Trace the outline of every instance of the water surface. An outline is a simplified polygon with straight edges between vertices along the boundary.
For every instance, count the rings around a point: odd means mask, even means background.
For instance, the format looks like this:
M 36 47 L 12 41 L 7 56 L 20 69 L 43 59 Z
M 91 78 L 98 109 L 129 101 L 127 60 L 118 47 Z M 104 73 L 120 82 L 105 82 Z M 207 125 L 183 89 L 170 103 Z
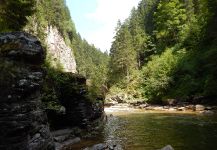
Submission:
M 88 140 L 84 140 L 76 146 L 70 149 L 82 149 L 86 146 L 103 142 L 110 144 L 120 144 L 124 150 L 154 150 L 159 149 L 169 144 L 173 146 L 175 150 L 217 150 L 217 116 L 213 115 L 187 114 L 177 113 L 124 113 L 118 114 L 119 113 L 109 116 L 105 125 L 103 132 L 96 138 Z

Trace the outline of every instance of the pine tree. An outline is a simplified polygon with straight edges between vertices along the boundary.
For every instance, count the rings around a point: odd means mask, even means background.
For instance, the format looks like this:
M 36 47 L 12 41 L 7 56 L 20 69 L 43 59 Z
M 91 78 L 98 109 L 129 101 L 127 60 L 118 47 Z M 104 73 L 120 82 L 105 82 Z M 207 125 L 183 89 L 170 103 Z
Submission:
M 145 39 L 146 36 L 144 30 L 142 29 L 140 24 L 139 23 L 139 16 L 137 11 L 134 7 L 131 12 L 131 15 L 129 21 L 129 29 L 132 37 L 133 47 L 134 51 L 136 51 L 137 59 L 137 68 L 141 68 L 142 64 L 143 64 L 142 59 L 143 52 Z
M 27 17 L 32 15 L 34 12 L 35 0 L 1 0 L 0 5 L 0 32 L 9 31 L 18 31 L 22 29 L 27 23 L 28 21 Z
M 111 51 L 110 49 L 111 55 L 110 54 L 111 58 L 110 64 L 112 77 L 117 81 L 120 80 L 122 80 L 125 76 L 128 80 L 133 70 L 137 69 L 136 52 L 133 47 L 133 40 L 128 27 L 127 22 L 126 22 L 119 27 L 121 28 L 118 28 L 115 38 L 115 40 L 112 44 Z
M 174 42 L 178 42 L 180 37 L 179 32 L 185 29 L 186 25 L 187 16 L 186 15 L 186 10 L 183 4 L 183 3 L 178 0 L 161 0 L 159 4 L 158 5 L 156 13 L 154 14 L 156 27 L 156 37 L 160 42 L 161 40 L 161 44 L 166 45 L 170 45 L 176 43 Z

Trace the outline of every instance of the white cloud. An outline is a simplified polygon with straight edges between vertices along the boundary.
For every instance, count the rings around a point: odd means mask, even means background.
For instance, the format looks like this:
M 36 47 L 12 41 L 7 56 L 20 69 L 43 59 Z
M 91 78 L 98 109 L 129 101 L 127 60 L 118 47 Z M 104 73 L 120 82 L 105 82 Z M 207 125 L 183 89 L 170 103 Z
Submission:
M 129 15 L 132 8 L 137 6 L 140 0 L 97 0 L 97 7 L 95 11 L 86 15 L 87 19 L 93 22 L 97 23 L 101 25 L 101 27 L 96 29 L 97 30 L 92 30 L 87 33 L 86 34 L 85 38 L 91 43 L 92 43 L 97 47 L 99 47 L 102 51 L 109 50 L 111 45 L 112 40 L 114 36 L 114 31 L 117 24 L 118 18 L 119 20 L 124 21 Z

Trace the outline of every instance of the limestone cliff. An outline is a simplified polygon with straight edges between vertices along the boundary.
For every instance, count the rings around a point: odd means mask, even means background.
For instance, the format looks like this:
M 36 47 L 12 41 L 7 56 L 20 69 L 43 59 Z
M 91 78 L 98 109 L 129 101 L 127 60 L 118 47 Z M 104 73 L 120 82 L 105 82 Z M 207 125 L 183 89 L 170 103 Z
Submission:
M 59 32 L 56 27 L 49 26 L 47 29 L 46 33 L 46 37 L 45 42 L 47 46 L 47 55 L 48 55 L 51 66 L 57 69 L 59 68 L 57 67 L 61 67 L 61 70 L 62 68 L 64 72 L 69 72 L 76 73 L 76 64 L 74 55 L 71 48 L 68 46 L 66 44 L 64 40 L 64 39 Z

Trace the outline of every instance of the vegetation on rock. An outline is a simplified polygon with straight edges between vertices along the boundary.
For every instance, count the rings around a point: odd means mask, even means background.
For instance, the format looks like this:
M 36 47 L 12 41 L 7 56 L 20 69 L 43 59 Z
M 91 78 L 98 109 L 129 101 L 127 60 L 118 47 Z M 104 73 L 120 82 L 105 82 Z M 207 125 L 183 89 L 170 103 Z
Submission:
M 216 97 L 216 92 L 217 87 L 216 76 L 217 72 L 216 67 L 216 41 L 217 37 L 216 20 L 217 16 L 216 7 L 217 1 L 203 0 L 194 1 L 194 0 L 185 1 L 181 0 L 142 0 L 139 4 L 137 8 L 133 8 L 129 17 L 123 22 L 118 22 L 116 30 L 116 34 L 110 50 L 110 61 L 107 53 L 103 53 L 93 45 L 91 45 L 77 33 L 69 12 L 64 0 L 57 0 L 54 2 L 50 0 L 26 1 L 8 1 L 1 1 L 0 32 L 22 29 L 39 37 L 46 47 L 45 41 L 47 28 L 52 26 L 56 27 L 64 39 L 68 46 L 72 48 L 75 55 L 78 68 L 77 69 L 78 73 L 86 77 L 91 92 L 94 99 L 105 94 L 102 87 L 110 86 L 110 96 L 121 91 L 128 99 L 138 99 L 151 102 L 159 102 L 165 99 L 169 99 L 173 98 L 183 100 L 191 100 L 200 97 Z M 9 9 L 13 5 L 23 9 L 18 12 L 17 8 Z M 16 23 L 11 22 L 10 19 L 20 23 L 18 27 Z
M 93 45 L 91 45 L 76 32 L 75 26 L 71 18 L 70 13 L 66 5 L 64 0 L 54 0 L 20 1 L 9 1 L 1 1 L 0 9 L 1 11 L 0 16 L 0 32 L 10 31 L 15 30 L 23 30 L 27 32 L 37 36 L 41 41 L 45 48 L 46 46 L 47 48 L 46 41 L 47 36 L 46 33 L 50 27 L 56 27 L 64 39 L 65 42 L 73 51 L 77 65 L 77 69 L 78 73 L 86 77 L 89 82 L 89 90 L 91 94 L 93 101 L 97 99 L 98 96 L 103 97 L 104 95 L 101 87 L 106 84 L 107 66 L 109 57 L 107 53 L 103 53 Z M 48 75 L 54 74 L 54 75 L 48 77 L 56 80 L 60 79 L 57 72 L 61 72 L 62 64 L 59 64 L 57 69 L 58 71 L 49 72 L 52 68 L 49 56 L 47 56 L 47 65 L 45 66 L 48 73 Z M 47 89 L 45 94 L 47 99 L 48 97 L 55 100 L 51 102 L 50 106 L 57 103 L 55 93 L 52 87 L 49 88 L 47 84 Z M 19 26 L 16 24 L 19 23 Z

